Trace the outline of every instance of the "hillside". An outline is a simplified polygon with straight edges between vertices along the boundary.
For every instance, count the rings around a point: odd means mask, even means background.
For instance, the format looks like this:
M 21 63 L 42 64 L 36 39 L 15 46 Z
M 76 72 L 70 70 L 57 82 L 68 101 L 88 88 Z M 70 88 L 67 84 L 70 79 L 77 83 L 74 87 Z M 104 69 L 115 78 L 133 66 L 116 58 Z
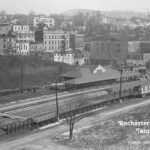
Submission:
M 24 57 L 22 58 L 23 66 L 23 87 L 34 86 L 38 85 L 49 84 L 57 79 L 59 79 L 59 75 L 63 72 L 65 72 L 71 69 L 72 67 L 68 65 L 64 64 L 56 63 L 49 60 L 42 60 L 41 58 L 29 57 Z M 9 89 L 18 88 L 20 87 L 21 73 L 21 61 L 19 57 L 15 56 L 0 56 L 0 89 Z
M 79 14 L 77 13 L 82 13 L 84 14 L 89 13 L 93 13 L 95 11 L 101 11 L 101 13 L 107 16 L 112 17 L 120 17 L 124 18 L 126 17 L 130 18 L 134 16 L 138 17 L 142 17 L 142 18 L 146 16 L 146 12 L 142 12 L 127 10 L 122 11 L 124 10 L 119 10 L 103 11 L 99 10 L 83 9 L 72 9 L 74 10 L 70 10 L 63 12 L 65 13 L 61 13 L 65 16 L 73 16 Z

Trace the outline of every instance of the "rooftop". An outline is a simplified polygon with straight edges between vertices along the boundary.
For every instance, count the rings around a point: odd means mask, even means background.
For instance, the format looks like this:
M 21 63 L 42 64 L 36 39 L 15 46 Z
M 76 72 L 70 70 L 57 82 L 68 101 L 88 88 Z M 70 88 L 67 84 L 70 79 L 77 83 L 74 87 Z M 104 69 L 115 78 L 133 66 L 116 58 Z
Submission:
M 64 83 L 72 84 L 76 84 L 76 85 L 80 84 L 96 82 L 108 80 L 119 79 L 120 77 L 120 72 L 116 70 L 112 69 L 108 67 L 103 67 L 99 65 L 100 66 L 97 66 L 94 70 L 94 66 L 92 67 L 91 65 L 91 69 L 89 68 L 83 68 L 66 73 L 61 75 L 62 77 L 66 77 L 73 78 L 75 79 L 69 80 L 68 80 Z M 123 72 L 122 76 L 124 77 L 135 76 L 139 75 L 141 73 L 130 71 L 125 71 L 127 72 Z

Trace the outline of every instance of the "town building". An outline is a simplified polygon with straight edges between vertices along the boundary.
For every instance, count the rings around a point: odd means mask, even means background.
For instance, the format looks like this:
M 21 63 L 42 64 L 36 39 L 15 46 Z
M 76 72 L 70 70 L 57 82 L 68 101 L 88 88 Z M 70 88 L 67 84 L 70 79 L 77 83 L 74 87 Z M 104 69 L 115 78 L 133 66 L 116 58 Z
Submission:
M 73 51 L 74 50 L 70 51 L 66 51 L 65 53 L 58 52 L 54 54 L 54 61 L 56 62 L 60 62 L 72 65 L 76 65 L 83 66 L 81 65 L 85 64 L 85 59 L 83 54 L 84 53 L 79 50 Z
M 13 31 L 17 33 L 28 33 L 29 31 L 30 30 L 28 25 L 13 25 Z
M 1 55 L 14 54 L 16 53 L 15 45 L 16 41 L 16 37 L 13 35 L 7 35 L 3 34 L 5 35 L 0 35 L 0 53 Z
M 84 64 L 88 65 L 91 64 L 90 56 L 90 52 L 85 50 L 83 51 L 84 59 Z
M 128 44 L 128 52 L 130 53 L 134 53 L 132 52 L 136 53 L 134 52 L 140 52 L 140 41 L 129 41 Z
M 35 36 L 33 31 L 29 31 L 28 33 L 17 33 L 16 36 L 17 41 L 35 41 Z
M 75 50 L 74 52 L 73 50 L 74 58 L 74 65 L 80 66 L 84 65 L 86 61 L 85 62 L 85 57 L 83 52 L 79 50 Z
M 25 55 L 29 55 L 30 53 L 30 49 L 29 42 L 25 41 L 18 41 L 20 42 L 16 42 L 16 53 L 18 54 Z
M 133 53 L 137 52 L 146 53 L 150 53 L 150 41 L 129 41 L 128 44 L 128 52 L 130 53 L 135 52 Z
M 58 52 L 54 54 L 54 61 L 57 62 L 66 63 L 67 64 L 74 65 L 74 56 L 71 52 L 61 53 Z
M 39 23 L 43 23 L 47 25 L 47 27 L 49 27 L 50 28 L 54 26 L 54 18 L 42 17 L 36 17 L 33 19 L 33 23 L 34 27 L 38 27 L 38 26 Z
M 62 31 L 43 31 L 43 40 L 45 52 L 49 52 L 64 51 L 69 50 L 69 33 Z
M 35 38 L 34 31 L 31 31 L 29 27 L 29 25 L 21 25 L 15 24 L 17 25 L 13 25 L 13 32 L 16 36 L 16 53 L 18 54 L 25 55 L 29 55 L 30 53 L 30 48 L 29 44 L 31 41 L 35 41 Z
M 84 34 L 71 33 L 70 36 L 70 48 L 74 50 L 77 49 L 83 50 L 84 48 Z
M 35 31 L 35 41 L 39 41 L 37 42 L 42 41 L 43 43 L 43 30 L 39 30 Z
M 30 41 L 28 42 L 32 41 L 35 41 L 35 32 L 30 30 L 29 26 L 27 25 L 14 25 L 13 27 L 13 31 L 16 35 L 17 42 L 18 41 Z
M 0 24 L 0 35 L 6 35 L 12 30 L 12 26 L 8 24 Z
M 43 42 L 30 42 L 30 51 L 41 52 L 43 51 Z
M 146 65 L 147 62 L 150 61 L 150 53 L 131 53 L 127 55 L 127 64 L 129 64 L 133 66 L 139 66 L 142 65 L 140 66 Z
M 115 64 L 119 62 L 124 63 L 126 62 L 126 58 L 128 53 L 128 43 L 123 41 L 91 41 L 90 44 L 90 51 L 91 63 L 97 64 L 100 63 L 104 65 L 108 64 L 112 64 L 116 63 Z
M 33 55 L 37 55 L 41 56 L 42 55 L 43 56 L 44 51 L 43 46 L 43 42 L 30 42 L 30 54 Z

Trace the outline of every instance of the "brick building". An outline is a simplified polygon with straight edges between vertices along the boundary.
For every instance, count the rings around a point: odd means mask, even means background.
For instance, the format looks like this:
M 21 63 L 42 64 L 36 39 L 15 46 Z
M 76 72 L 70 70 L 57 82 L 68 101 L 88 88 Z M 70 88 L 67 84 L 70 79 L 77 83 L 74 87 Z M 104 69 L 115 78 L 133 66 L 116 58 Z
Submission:
M 130 53 L 129 55 L 128 53 L 127 60 L 127 64 L 130 64 L 134 66 L 140 66 L 145 65 L 149 60 L 150 62 L 150 53 Z
M 62 31 L 43 31 L 43 40 L 45 52 L 52 52 L 61 51 L 65 51 L 69 49 L 69 33 Z
M 128 44 L 127 42 L 119 41 L 91 41 L 90 44 L 90 51 L 91 63 L 100 63 L 104 65 L 107 64 L 120 62 L 125 63 L 128 52 Z
M 12 29 L 12 26 L 8 24 L 0 24 L 0 35 L 5 35 L 3 34 L 7 35 Z
M 70 48 L 74 50 L 77 49 L 83 50 L 84 46 L 84 35 L 83 34 L 71 33 L 70 36 Z
M 8 54 L 15 54 L 16 52 L 15 46 L 16 38 L 14 35 L 0 35 L 0 53 L 1 55 Z
M 150 41 L 129 41 L 128 44 L 128 49 L 129 53 L 136 52 L 146 53 L 150 53 Z

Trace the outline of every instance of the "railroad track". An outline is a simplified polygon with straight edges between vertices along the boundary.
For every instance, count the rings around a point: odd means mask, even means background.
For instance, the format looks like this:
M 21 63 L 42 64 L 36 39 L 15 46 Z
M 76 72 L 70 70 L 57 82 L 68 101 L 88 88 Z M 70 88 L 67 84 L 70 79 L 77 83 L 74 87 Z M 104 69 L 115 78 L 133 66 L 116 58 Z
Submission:
M 40 104 L 48 102 L 52 102 L 55 101 L 55 93 L 54 95 L 42 96 L 43 97 L 33 98 L 26 100 L 10 103 L 5 105 L 1 105 L 0 108 L 0 112 L 2 112 L 0 113 L 5 112 L 9 110 L 12 110 L 22 108 L 28 107 L 36 105 L 40 105 Z M 95 89 L 91 89 L 84 91 L 84 94 L 88 93 L 92 93 L 98 91 L 96 92 L 101 91 L 102 91 L 109 88 L 115 88 L 119 87 L 119 84 L 115 85 L 113 85 L 99 88 Z M 83 91 L 77 91 L 79 92 L 72 93 L 58 94 L 58 99 L 61 100 L 66 99 L 64 98 L 72 97 L 80 95 Z M 125 83 L 122 85 L 127 86 L 128 86 L 128 88 L 132 87 L 136 85 L 140 84 L 140 82 L 135 81 L 130 83 Z
M 6 107 L 0 108 L 0 112 L 3 113 L 3 112 L 9 115 L 13 115 L 13 116 L 17 115 L 18 116 L 27 118 L 27 120 L 30 119 L 34 120 L 36 122 L 40 122 L 46 120 L 46 119 L 55 118 L 56 114 L 56 107 L 55 96 L 51 96 L 50 98 L 40 99 L 40 98 L 25 102 L 25 101 L 18 104 L 8 105 Z M 119 98 L 118 97 L 110 94 L 102 93 L 103 91 L 104 90 L 111 87 L 117 87 L 120 85 L 113 85 L 115 86 L 110 86 L 103 88 L 99 89 L 95 89 L 89 90 L 83 92 L 79 92 L 60 95 L 58 96 L 59 104 L 59 108 L 61 116 L 66 113 L 67 113 L 68 109 L 68 104 L 74 104 L 75 97 L 82 95 L 80 94 L 86 95 L 87 102 L 87 106 L 84 106 L 86 110 L 87 109 L 92 109 L 93 106 L 93 108 L 100 107 L 104 102 L 105 104 L 112 101 L 116 101 L 114 100 Z M 8 119 L 6 122 L 4 118 L 3 123 L 4 125 L 11 124 L 11 122 L 14 124 L 16 120 L 17 123 L 19 121 L 17 120 L 12 119 L 12 121 Z M 129 87 L 139 84 L 138 82 L 134 82 L 134 83 L 127 84 Z
M 30 107 L 35 105 L 39 105 L 44 103 L 51 102 L 55 101 L 56 97 L 57 96 L 53 95 L 51 96 L 46 96 L 46 98 L 35 98 L 30 100 L 24 101 L 20 101 L 15 103 L 11 103 L 7 105 L 2 105 L 0 108 L 0 112 L 2 112 L 0 113 L 5 112 L 9 110 L 19 109 L 21 108 Z M 59 94 L 58 97 L 59 100 L 63 100 L 63 99 L 77 96 L 83 93 L 83 91 L 78 91 L 80 92 L 72 93 Z M 110 87 L 109 85 L 108 87 L 97 89 L 95 89 L 84 91 L 84 94 L 90 94 L 90 93 L 102 91 Z M 119 85 L 115 85 L 116 87 Z

